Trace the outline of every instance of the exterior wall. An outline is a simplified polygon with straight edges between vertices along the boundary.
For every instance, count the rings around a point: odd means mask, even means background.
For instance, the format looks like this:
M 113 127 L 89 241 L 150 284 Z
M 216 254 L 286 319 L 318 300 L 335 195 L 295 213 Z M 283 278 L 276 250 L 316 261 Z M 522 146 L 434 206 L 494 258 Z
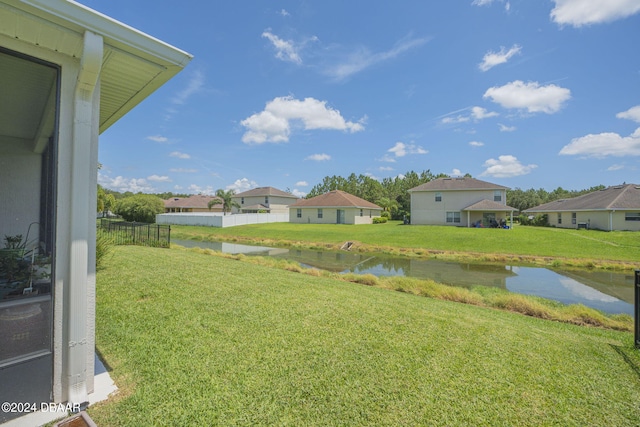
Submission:
M 208 208 L 195 208 L 187 207 L 189 208 L 173 207 L 169 207 L 165 208 L 165 213 L 191 212 L 200 212 L 204 213 L 217 212 L 222 212 L 222 205 L 216 205 L 212 207 L 210 211 Z
M 0 153 L 0 181 L 3 187 L 3 199 L 0 205 L 0 218 L 4 218 L 0 223 L 0 239 L 7 235 L 14 235 L 21 234 L 25 239 L 30 224 L 39 221 L 40 203 L 40 196 L 41 155 L 30 152 L 11 152 L 7 153 Z M 33 227 L 29 236 L 30 241 L 37 236 L 32 233 L 38 233 L 38 227 Z
M 338 209 L 344 210 L 344 224 L 371 224 L 374 216 L 380 216 L 381 210 L 369 209 L 363 209 L 363 217 L 360 216 L 360 208 L 322 208 L 322 218 L 318 218 L 318 207 L 306 207 L 300 208 L 302 212 L 301 218 L 297 217 L 297 207 L 291 207 L 289 211 L 289 222 L 294 223 L 330 224 L 337 224 L 337 213 Z
M 270 213 L 280 213 L 287 214 L 289 210 L 288 206 L 296 201 L 296 199 L 287 197 L 268 195 L 269 203 L 265 203 L 265 196 L 234 197 L 233 200 L 237 202 L 241 207 L 240 209 L 237 208 L 233 208 L 232 212 L 236 213 L 246 206 L 251 206 L 261 204 L 267 205 L 270 209 Z M 242 199 L 244 199 L 244 203 L 242 203 Z
M 156 221 L 158 224 L 181 225 L 209 226 L 222 228 L 227 227 L 251 224 L 282 222 L 288 222 L 289 218 L 288 214 L 280 214 L 254 213 L 244 214 L 224 215 L 221 213 L 165 213 L 156 215 Z
M 86 307 L 86 313 L 82 316 L 87 339 L 80 348 L 86 353 L 86 370 L 81 381 L 86 381 L 86 389 L 90 394 L 94 388 L 95 330 L 95 223 L 91 223 L 90 218 L 95 218 L 96 206 L 98 141 L 99 85 L 94 91 L 94 97 L 87 103 L 93 107 L 91 116 L 84 116 L 95 130 L 89 140 L 79 141 L 74 132 L 74 120 L 77 116 L 75 99 L 76 85 L 80 68 L 80 60 L 0 35 L 0 44 L 6 48 L 32 56 L 60 66 L 60 94 L 58 114 L 58 126 L 57 199 L 55 248 L 56 254 L 54 271 L 56 275 L 52 278 L 53 292 L 53 400 L 61 403 L 70 399 L 68 392 L 69 365 L 68 326 L 71 314 L 64 294 L 70 293 L 69 287 L 74 275 L 72 268 L 84 259 L 82 275 L 85 281 L 82 285 L 86 291 L 86 298 L 80 302 Z M 84 144 L 83 151 L 84 157 L 78 161 L 83 165 L 74 169 L 74 144 Z M 72 183 L 82 183 L 87 192 L 73 192 Z M 72 233 L 76 236 L 82 236 L 81 240 L 75 242 L 72 249 Z M 73 222 L 73 218 L 85 217 L 84 223 Z M 73 250 L 79 247 L 83 254 Z
M 468 226 L 467 215 L 462 209 L 483 200 L 494 200 L 494 190 L 480 190 L 470 191 L 461 190 L 457 191 L 441 191 L 441 202 L 435 202 L 436 191 L 417 191 L 411 192 L 411 224 L 440 225 Z M 446 222 L 447 212 L 460 212 L 460 223 L 450 223 Z M 482 213 L 478 212 L 471 213 L 471 223 L 482 218 Z M 506 190 L 500 190 L 501 196 L 501 201 L 497 202 L 506 206 Z M 497 213 L 496 217 L 501 216 Z
M 572 217 L 572 211 L 563 211 L 559 212 L 547 212 L 549 225 L 559 228 L 577 229 L 579 224 L 583 223 L 588 224 L 589 228 L 608 231 L 614 230 L 625 231 L 640 231 L 640 221 L 629 221 L 625 220 L 626 211 L 576 211 L 576 220 L 573 224 Z M 561 223 L 557 222 L 559 214 L 561 217 Z

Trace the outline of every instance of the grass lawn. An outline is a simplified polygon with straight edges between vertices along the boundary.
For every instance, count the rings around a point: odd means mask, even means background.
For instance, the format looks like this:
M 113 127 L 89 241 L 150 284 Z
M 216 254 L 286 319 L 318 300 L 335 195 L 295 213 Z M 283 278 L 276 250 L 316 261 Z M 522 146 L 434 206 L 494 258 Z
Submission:
M 118 246 L 98 274 L 97 307 L 97 345 L 121 391 L 117 396 L 88 410 L 99 426 L 192 425 L 390 425 L 637 426 L 640 415 L 640 353 L 634 349 L 632 333 L 568 325 L 480 307 L 432 299 L 221 258 L 192 251 Z
M 243 241 L 267 244 L 286 244 L 312 247 L 323 245 L 338 249 L 345 241 L 356 241 L 356 249 L 373 252 L 402 253 L 409 255 L 446 257 L 453 255 L 439 252 L 451 252 L 454 256 L 471 258 L 480 261 L 508 261 L 514 259 L 535 264 L 592 267 L 638 268 L 640 256 L 640 232 L 605 232 L 594 230 L 575 230 L 546 227 L 533 227 L 517 226 L 511 230 L 485 228 L 481 229 L 440 226 L 405 226 L 396 221 L 384 224 L 366 225 L 297 224 L 279 223 L 251 225 L 225 228 L 182 226 L 172 226 L 172 238 L 179 239 Z

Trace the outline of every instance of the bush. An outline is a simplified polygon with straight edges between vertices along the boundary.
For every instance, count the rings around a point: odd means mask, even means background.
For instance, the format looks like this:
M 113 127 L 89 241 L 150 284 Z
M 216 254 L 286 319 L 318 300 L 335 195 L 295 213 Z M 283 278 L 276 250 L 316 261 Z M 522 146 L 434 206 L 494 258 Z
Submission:
M 539 214 L 533 217 L 531 217 L 525 214 L 518 215 L 518 221 L 520 225 L 539 226 L 549 226 L 548 219 L 548 214 Z
M 387 222 L 387 218 L 385 217 L 373 217 L 372 219 L 372 223 L 375 224 L 385 223 Z
M 387 218 L 387 220 L 391 218 L 391 216 L 390 212 L 386 211 L 383 211 L 380 216 L 386 218 Z
M 159 197 L 147 194 L 139 194 L 119 200 L 116 206 L 116 213 L 122 216 L 126 221 L 135 222 L 155 223 L 155 216 L 164 212 L 164 203 Z

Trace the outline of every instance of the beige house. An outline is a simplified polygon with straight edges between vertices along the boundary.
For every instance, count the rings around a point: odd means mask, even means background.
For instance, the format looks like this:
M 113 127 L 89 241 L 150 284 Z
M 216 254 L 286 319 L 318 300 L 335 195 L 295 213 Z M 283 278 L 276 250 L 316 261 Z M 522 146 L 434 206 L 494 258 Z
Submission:
M 458 178 L 438 178 L 416 187 L 408 190 L 411 196 L 411 224 L 430 225 L 447 225 L 472 227 L 477 226 L 490 227 L 512 218 L 516 209 L 506 205 L 506 187 L 469 177 L 462 177 Z
M 0 234 L 20 242 L 21 250 L 2 250 L 0 268 L 0 402 L 44 403 L 67 403 L 72 408 L 82 408 L 96 397 L 95 385 L 96 217 L 98 152 L 98 136 L 184 68 L 191 59 L 191 55 L 77 3 L 64 0 L 0 0 L 0 225 Z M 0 423 L 19 417 L 32 417 L 29 410 L 17 412 L 0 411 Z M 40 425 L 50 422 L 16 419 L 17 425 Z M 36 279 L 32 276 L 36 268 L 49 271 Z M 60 417 L 60 413 L 41 412 L 35 415 Z M 30 269 L 24 274 L 24 265 Z
M 340 190 L 336 190 L 308 199 L 301 199 L 289 206 L 289 213 L 290 223 L 341 224 L 371 224 L 374 217 L 379 217 L 382 211 L 381 207 L 374 204 L 363 199 Z
M 174 197 L 164 201 L 165 213 L 199 212 L 222 212 L 223 207 L 222 203 L 214 205 L 209 210 L 209 202 L 213 200 L 221 200 L 215 196 L 197 195 L 193 195 L 185 198 Z
M 640 186 L 633 184 L 622 184 L 624 185 L 613 186 L 573 198 L 556 200 L 524 211 L 529 214 L 548 214 L 548 224 L 560 228 L 590 228 L 610 231 L 617 230 L 640 231 Z
M 259 187 L 241 193 L 235 194 L 232 199 L 241 207 L 232 209 L 232 213 L 256 213 L 260 212 L 273 213 L 283 213 L 285 214 L 289 212 L 289 206 L 299 198 L 291 194 L 272 187 Z

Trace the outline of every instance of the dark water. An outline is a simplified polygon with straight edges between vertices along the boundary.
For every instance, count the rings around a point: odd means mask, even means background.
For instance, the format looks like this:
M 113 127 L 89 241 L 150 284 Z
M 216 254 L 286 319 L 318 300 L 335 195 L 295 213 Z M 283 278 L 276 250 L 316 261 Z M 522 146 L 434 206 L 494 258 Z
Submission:
M 475 264 L 430 260 L 422 260 L 371 254 L 272 248 L 234 244 L 221 242 L 201 242 L 172 240 L 173 243 L 187 247 L 203 247 L 226 253 L 269 256 L 288 259 L 310 268 L 315 268 L 344 273 L 372 274 L 378 276 L 403 276 L 427 279 L 450 285 L 466 287 L 477 285 L 496 287 L 522 294 L 534 295 L 558 301 L 567 304 L 581 304 L 610 313 L 622 313 L 633 314 L 634 274 L 581 270 L 551 270 L 546 268 L 488 264 Z

